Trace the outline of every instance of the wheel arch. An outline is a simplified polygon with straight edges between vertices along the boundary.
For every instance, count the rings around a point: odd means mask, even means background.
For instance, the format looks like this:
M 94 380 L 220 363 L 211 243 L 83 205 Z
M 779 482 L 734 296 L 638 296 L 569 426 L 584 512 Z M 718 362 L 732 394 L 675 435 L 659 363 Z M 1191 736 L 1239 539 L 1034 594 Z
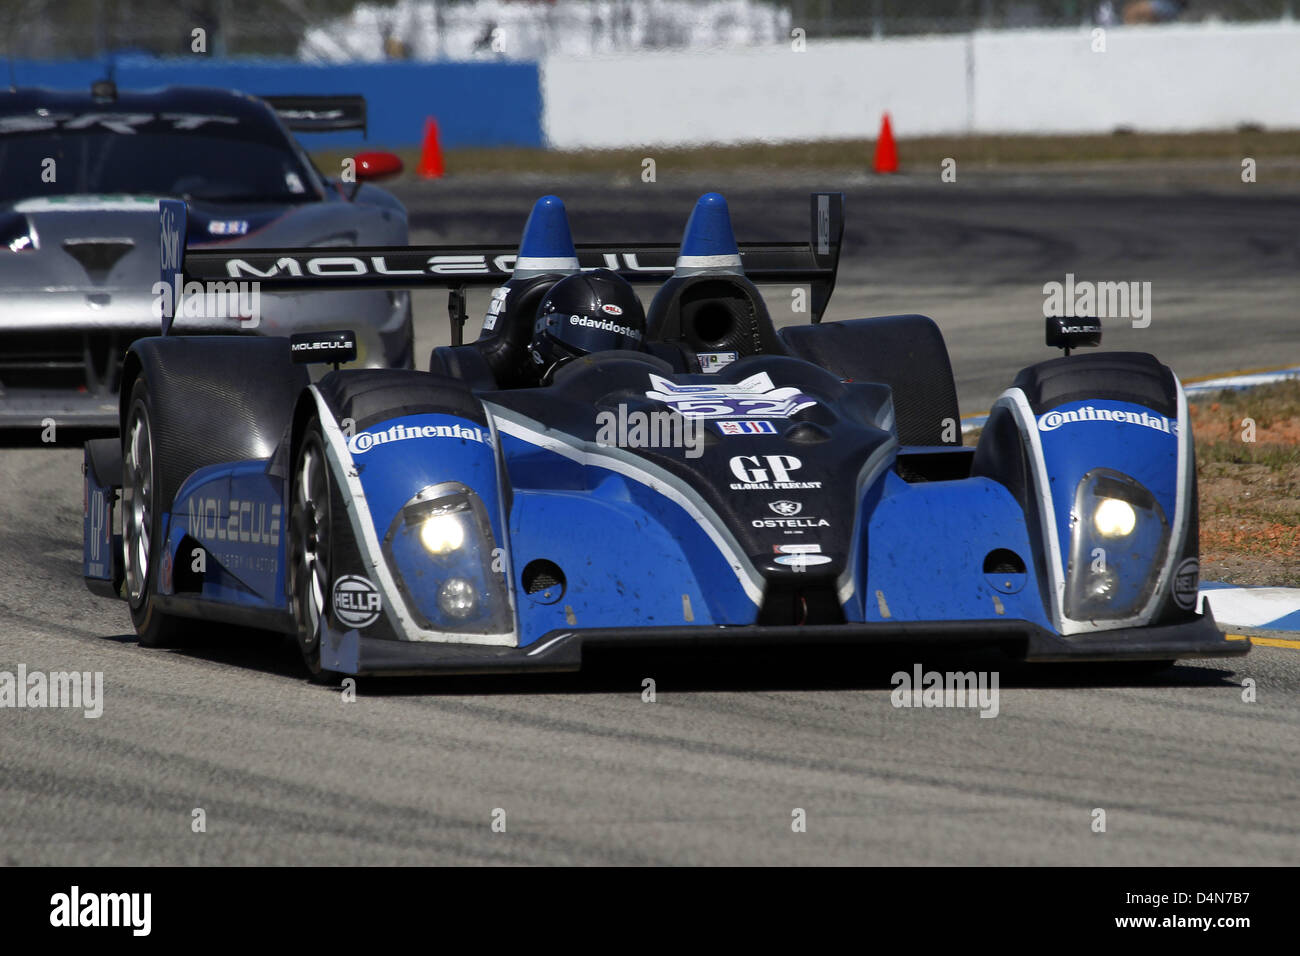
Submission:
M 182 336 L 142 338 L 132 345 L 125 362 L 120 406 L 121 434 L 125 441 L 132 391 L 140 378 L 147 380 L 153 417 L 154 453 L 160 464 L 158 499 L 160 506 L 170 511 L 175 494 L 188 476 L 204 465 L 272 457 L 283 438 L 297 397 L 310 382 L 305 366 L 293 364 L 286 338 L 241 336 Z

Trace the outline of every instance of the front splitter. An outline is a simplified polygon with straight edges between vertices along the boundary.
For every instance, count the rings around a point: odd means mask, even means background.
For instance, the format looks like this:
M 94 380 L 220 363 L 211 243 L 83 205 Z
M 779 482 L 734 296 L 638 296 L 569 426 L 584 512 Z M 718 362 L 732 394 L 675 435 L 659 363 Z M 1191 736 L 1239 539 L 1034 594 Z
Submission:
M 357 631 L 327 631 L 322 641 L 322 664 L 326 669 L 347 674 L 501 674 L 535 672 L 570 672 L 580 670 L 586 650 L 716 649 L 743 655 L 747 650 L 780 649 L 804 655 L 817 648 L 876 647 L 895 650 L 922 647 L 958 650 L 996 648 L 1015 659 L 1031 662 L 1172 660 L 1183 657 L 1222 657 L 1243 655 L 1251 649 L 1248 641 L 1226 639 L 1209 613 L 1180 624 L 1107 631 L 1064 637 L 1031 622 L 1017 620 L 861 623 L 836 625 L 713 627 L 640 627 L 556 630 L 523 647 L 396 641 L 364 637 Z

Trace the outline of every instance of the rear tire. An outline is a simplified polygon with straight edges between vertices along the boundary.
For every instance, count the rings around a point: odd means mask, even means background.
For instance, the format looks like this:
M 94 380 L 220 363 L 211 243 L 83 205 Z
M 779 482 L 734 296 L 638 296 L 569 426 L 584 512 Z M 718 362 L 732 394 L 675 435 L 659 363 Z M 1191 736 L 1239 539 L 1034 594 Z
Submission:
M 962 445 L 960 418 L 954 378 L 944 338 L 937 325 L 928 317 L 911 314 L 837 321 L 785 327 L 779 333 L 792 353 L 844 379 L 890 385 L 893 395 L 898 440 L 905 445 Z
M 161 513 L 171 503 L 159 500 L 159 471 L 154 454 L 153 404 L 147 383 L 142 376 L 136 379 L 132 389 L 123 436 L 123 473 L 122 496 L 124 568 L 125 587 L 133 623 L 142 647 L 172 647 L 181 639 L 185 626 L 184 620 L 159 609 L 155 590 L 157 575 L 154 562 L 164 560 L 161 533 Z

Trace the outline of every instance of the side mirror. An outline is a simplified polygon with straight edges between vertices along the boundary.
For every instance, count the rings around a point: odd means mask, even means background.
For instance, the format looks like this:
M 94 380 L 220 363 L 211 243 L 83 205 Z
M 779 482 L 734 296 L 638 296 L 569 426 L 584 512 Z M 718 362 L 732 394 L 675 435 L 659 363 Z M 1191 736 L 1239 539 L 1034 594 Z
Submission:
M 1045 321 L 1047 346 L 1061 348 L 1068 358 L 1071 350 L 1083 347 L 1096 347 L 1101 344 L 1102 332 L 1100 319 L 1093 317 L 1047 317 Z
M 397 155 L 387 152 L 365 152 L 357 154 L 354 158 L 356 166 L 355 174 L 358 181 L 378 181 L 400 174 L 404 168 L 402 161 Z
M 336 371 L 341 363 L 353 361 L 357 358 L 357 344 L 355 332 L 350 330 L 307 332 L 289 335 L 292 363 L 297 364 L 332 363 Z

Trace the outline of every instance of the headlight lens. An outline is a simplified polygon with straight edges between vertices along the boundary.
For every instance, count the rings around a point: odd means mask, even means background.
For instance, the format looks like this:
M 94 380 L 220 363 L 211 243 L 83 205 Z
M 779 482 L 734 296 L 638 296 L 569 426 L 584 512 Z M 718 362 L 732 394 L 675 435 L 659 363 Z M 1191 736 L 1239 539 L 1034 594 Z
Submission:
M 461 548 L 465 539 L 465 528 L 457 514 L 434 514 L 424 519 L 420 527 L 420 538 L 423 545 L 431 554 L 442 555 Z
M 1133 507 L 1125 500 L 1118 498 L 1102 498 L 1095 508 L 1093 522 L 1097 532 L 1102 536 L 1108 538 L 1126 537 L 1132 533 L 1136 524 L 1137 517 Z
M 471 616 L 477 605 L 477 596 L 473 583 L 463 578 L 455 577 L 447 580 L 440 589 L 438 599 L 440 608 L 451 617 L 462 620 Z
M 1133 477 L 1111 469 L 1094 469 L 1083 476 L 1076 488 L 1071 517 L 1071 541 L 1069 565 L 1066 570 L 1065 616 L 1075 621 L 1108 621 L 1128 619 L 1139 614 L 1151 598 L 1167 553 L 1170 531 L 1164 512 L 1153 494 Z
M 445 482 L 427 487 L 408 500 L 389 527 L 382 548 L 410 614 L 424 629 L 473 633 L 503 633 L 510 630 L 510 609 L 505 587 L 504 566 L 495 549 L 492 529 L 484 503 L 473 490 L 458 482 Z

